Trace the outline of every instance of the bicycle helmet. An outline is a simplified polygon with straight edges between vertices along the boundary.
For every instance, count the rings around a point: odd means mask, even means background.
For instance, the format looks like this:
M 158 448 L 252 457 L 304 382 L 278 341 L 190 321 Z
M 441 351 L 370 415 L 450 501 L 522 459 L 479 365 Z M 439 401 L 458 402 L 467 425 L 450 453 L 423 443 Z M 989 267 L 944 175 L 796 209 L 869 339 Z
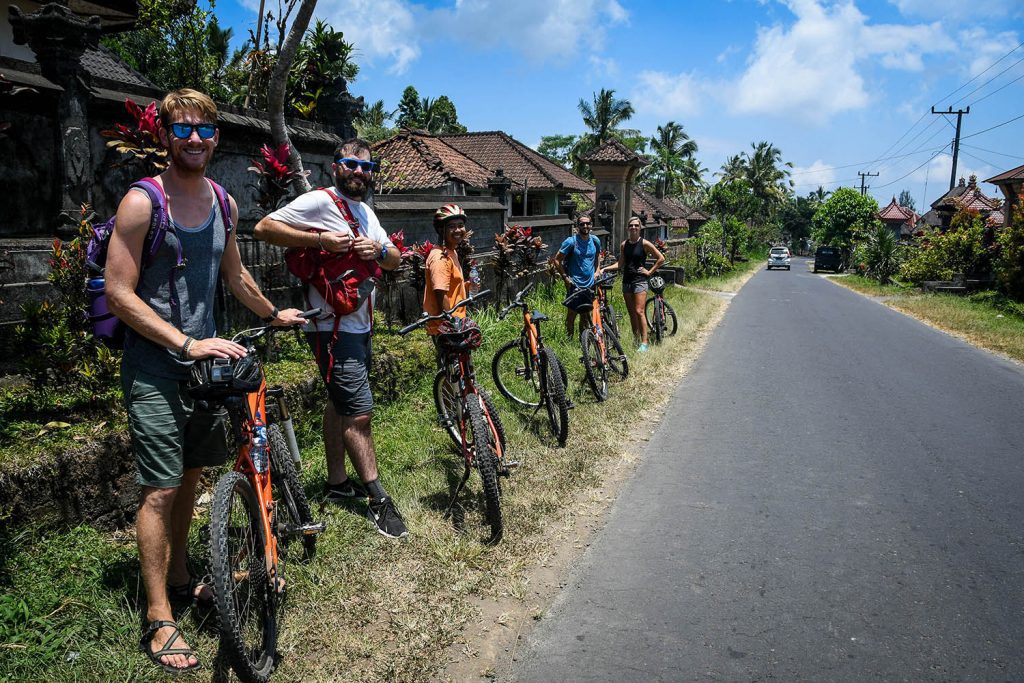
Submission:
M 661 293 L 664 289 L 666 285 L 665 280 L 661 276 L 655 275 L 649 278 L 648 282 L 651 289 L 657 293 Z
M 435 230 L 438 234 L 443 236 L 444 225 L 451 220 L 457 219 L 466 220 L 466 215 L 463 209 L 458 205 L 453 203 L 447 204 L 441 207 L 435 212 L 433 222 Z
M 589 312 L 593 307 L 594 295 L 592 290 L 588 288 L 579 288 L 570 293 L 563 301 L 563 305 L 577 313 Z
M 460 353 L 464 351 L 471 351 L 480 347 L 482 343 L 482 335 L 479 327 L 476 322 L 468 318 L 454 318 L 442 321 L 436 338 L 439 348 L 446 353 Z
M 238 359 L 224 358 L 206 358 L 193 362 L 187 386 L 187 391 L 191 397 L 200 400 L 213 400 L 250 393 L 259 390 L 263 377 L 262 368 L 254 353 Z

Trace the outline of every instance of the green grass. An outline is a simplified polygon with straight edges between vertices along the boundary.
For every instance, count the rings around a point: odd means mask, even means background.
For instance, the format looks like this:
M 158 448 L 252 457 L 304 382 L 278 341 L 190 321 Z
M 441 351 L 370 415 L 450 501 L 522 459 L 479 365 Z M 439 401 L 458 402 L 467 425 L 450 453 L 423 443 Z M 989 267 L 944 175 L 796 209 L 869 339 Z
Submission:
M 748 261 L 736 263 L 732 271 L 721 275 L 686 280 L 686 286 L 713 291 L 736 292 L 745 283 L 748 276 L 764 266 L 764 259 L 757 259 L 752 257 Z
M 373 419 L 383 482 L 400 504 L 412 533 L 406 542 L 390 542 L 372 531 L 361 503 L 314 511 L 328 522 L 328 532 L 319 539 L 317 559 L 309 565 L 288 567 L 289 614 L 279 647 L 284 656 L 276 680 L 432 680 L 441 676 L 450 646 L 479 613 L 480 597 L 525 599 L 532 569 L 551 555 L 554 531 L 572 525 L 574 500 L 600 483 L 606 470 L 624 457 L 620 425 L 637 420 L 664 401 L 703 329 L 725 305 L 719 298 L 686 288 L 669 288 L 667 295 L 679 318 L 679 334 L 642 356 L 633 353 L 627 317 L 620 323 L 631 358 L 631 378 L 612 384 L 610 400 L 597 405 L 584 385 L 576 341 L 565 339 L 562 308 L 551 298 L 536 296 L 532 303 L 552 317 L 543 332 L 569 371 L 571 395 L 578 407 L 570 413 L 570 438 L 565 448 L 553 448 L 544 423 L 493 393 L 508 433 L 511 457 L 523 462 L 511 479 L 503 481 L 506 537 L 498 547 L 484 546 L 479 478 L 473 475 L 461 500 L 468 531 L 459 534 L 441 514 L 463 465 L 435 420 L 428 372 L 409 378 L 403 399 L 380 406 Z M 136 650 L 142 600 L 134 540 L 130 533 L 107 534 L 85 527 L 63 530 L 35 528 L 9 529 L 0 524 L 0 671 L 0 680 L 161 680 L 154 667 Z M 302 476 L 311 498 L 317 498 L 326 476 L 319 419 L 307 417 L 297 427 L 305 458 Z M 484 331 L 485 345 L 477 354 L 478 379 L 490 388 L 489 360 L 496 348 L 519 332 L 514 316 L 500 323 L 491 310 L 476 315 Z M 217 637 L 187 614 L 181 625 L 209 671 L 216 653 Z M 191 557 L 202 560 L 206 552 L 201 526 L 208 511 L 200 507 L 192 535 Z M 623 310 L 621 295 L 616 292 L 617 309 Z M 732 287 L 734 281 L 724 280 L 717 286 Z
M 850 274 L 842 276 L 827 276 L 830 280 L 861 293 L 873 296 L 913 296 L 920 293 L 919 289 L 911 285 L 895 282 L 883 286 L 876 280 L 859 275 Z

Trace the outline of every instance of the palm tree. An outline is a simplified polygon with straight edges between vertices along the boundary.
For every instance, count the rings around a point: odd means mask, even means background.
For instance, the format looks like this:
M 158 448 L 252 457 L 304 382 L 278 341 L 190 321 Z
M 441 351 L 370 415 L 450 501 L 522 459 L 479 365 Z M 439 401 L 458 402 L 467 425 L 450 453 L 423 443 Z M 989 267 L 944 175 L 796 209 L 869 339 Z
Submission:
M 656 183 L 660 181 L 664 183 L 664 193 L 670 195 L 677 194 L 686 162 L 692 159 L 698 148 L 696 143 L 685 133 L 683 126 L 671 120 L 666 125 L 657 127 L 657 135 L 649 139 L 654 155 L 654 162 L 645 169 L 645 175 Z M 698 166 L 687 169 L 691 175 L 690 179 Z
M 616 98 L 614 90 L 601 89 L 598 93 L 594 93 L 592 102 L 588 103 L 581 97 L 577 105 L 588 131 L 579 137 L 571 153 L 573 164 L 573 171 L 580 175 L 589 174 L 589 170 L 579 159 L 614 137 L 621 140 L 624 134 L 636 132 L 620 130 L 619 125 L 631 118 L 635 110 L 628 100 Z

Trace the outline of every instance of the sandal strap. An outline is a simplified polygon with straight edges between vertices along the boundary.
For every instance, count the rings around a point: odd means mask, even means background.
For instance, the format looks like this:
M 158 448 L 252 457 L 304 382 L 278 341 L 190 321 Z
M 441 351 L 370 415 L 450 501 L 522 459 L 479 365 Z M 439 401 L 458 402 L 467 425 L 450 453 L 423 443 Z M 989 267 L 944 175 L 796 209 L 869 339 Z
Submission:
M 143 631 L 142 642 L 145 643 L 151 642 L 153 637 L 158 630 L 165 627 L 173 628 L 177 632 L 179 632 L 178 626 L 175 621 L 161 620 L 155 620 L 147 623 Z

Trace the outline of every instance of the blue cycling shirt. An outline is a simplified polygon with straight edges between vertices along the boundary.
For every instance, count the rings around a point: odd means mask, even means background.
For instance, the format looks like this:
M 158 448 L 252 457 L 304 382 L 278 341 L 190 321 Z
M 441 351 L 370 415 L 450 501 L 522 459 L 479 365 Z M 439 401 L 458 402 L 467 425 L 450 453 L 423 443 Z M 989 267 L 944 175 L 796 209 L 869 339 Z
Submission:
M 600 252 L 600 241 L 597 236 L 591 234 L 587 240 L 575 234 L 564 240 L 559 249 L 559 253 L 563 254 L 563 261 L 566 272 L 577 287 L 591 287 L 595 280 L 595 273 Z

